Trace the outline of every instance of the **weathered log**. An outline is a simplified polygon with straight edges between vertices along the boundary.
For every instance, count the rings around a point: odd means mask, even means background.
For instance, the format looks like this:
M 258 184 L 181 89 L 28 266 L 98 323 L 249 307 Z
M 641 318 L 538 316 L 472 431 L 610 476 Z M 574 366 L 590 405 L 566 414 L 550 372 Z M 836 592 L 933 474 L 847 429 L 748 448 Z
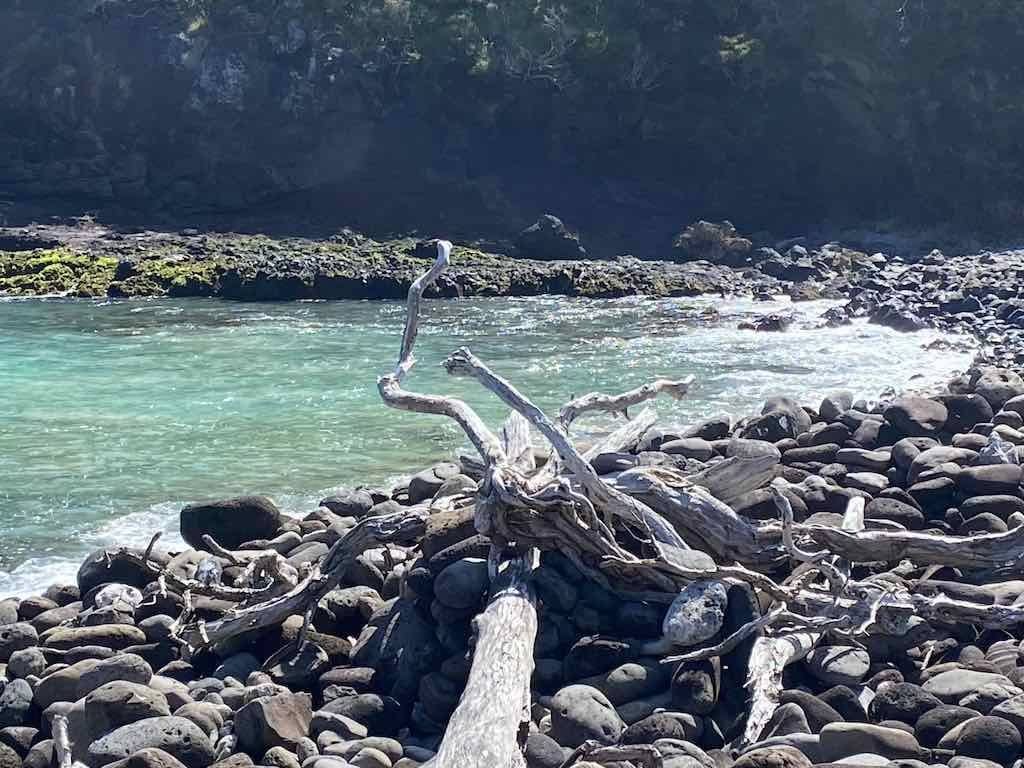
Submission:
M 526 764 L 522 753 L 530 719 L 530 682 L 534 667 L 533 650 L 537 628 L 535 599 L 529 576 L 535 553 L 528 553 L 526 557 L 511 560 L 492 584 L 492 596 L 485 610 L 474 619 L 476 640 L 470 674 L 459 703 L 451 717 L 437 753 L 426 765 L 430 768 L 523 768 Z

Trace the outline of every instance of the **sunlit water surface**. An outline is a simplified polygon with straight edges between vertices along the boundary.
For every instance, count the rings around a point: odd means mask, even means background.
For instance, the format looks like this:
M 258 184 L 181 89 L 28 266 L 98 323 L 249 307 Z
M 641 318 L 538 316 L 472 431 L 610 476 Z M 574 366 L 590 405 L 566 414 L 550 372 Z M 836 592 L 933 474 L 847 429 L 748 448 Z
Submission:
M 306 514 L 332 487 L 384 483 L 452 455 L 464 444 L 460 432 L 444 419 L 388 410 L 376 394 L 376 376 L 394 365 L 405 307 L 393 302 L 243 304 L 205 300 L 162 300 L 114 303 L 61 300 L 0 300 L 0 596 L 33 593 L 54 582 L 70 580 L 87 551 L 107 544 L 145 545 L 154 531 L 166 530 L 164 546 L 176 545 L 177 510 L 187 501 L 249 493 L 266 493 L 291 514 Z M 740 320 L 785 307 L 778 303 L 715 299 L 584 300 L 543 297 L 425 302 L 417 366 L 407 383 L 411 389 L 462 396 L 495 425 L 507 414 L 502 405 L 471 381 L 449 379 L 439 365 L 447 353 L 464 344 L 550 413 L 571 396 L 592 390 L 621 391 L 656 376 L 696 376 L 697 384 L 686 401 L 656 403 L 663 420 L 683 424 L 719 413 L 748 414 L 769 394 L 786 393 L 812 403 L 832 389 L 847 388 L 873 399 L 887 389 L 933 385 L 969 365 L 970 350 L 924 348 L 938 338 L 933 332 L 903 334 L 867 324 L 821 330 L 817 318 L 832 302 L 796 304 L 797 326 L 783 334 L 737 330 Z M 587 426 L 599 430 L 608 422 L 587 418 Z

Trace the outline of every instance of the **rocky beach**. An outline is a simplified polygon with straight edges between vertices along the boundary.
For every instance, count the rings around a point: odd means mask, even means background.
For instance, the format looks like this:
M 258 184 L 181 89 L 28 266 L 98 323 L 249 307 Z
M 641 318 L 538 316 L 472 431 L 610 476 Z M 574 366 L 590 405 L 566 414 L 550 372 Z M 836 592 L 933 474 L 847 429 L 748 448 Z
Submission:
M 713 261 L 689 263 L 723 289 L 842 295 L 849 301 L 821 321 L 834 324 L 865 316 L 909 331 L 926 325 L 969 331 L 984 345 L 977 364 L 931 397 L 908 393 L 868 403 L 840 390 L 813 404 L 772 396 L 757 414 L 668 427 L 643 404 L 661 392 L 685 398 L 687 383 L 659 382 L 616 398 L 579 398 L 559 416 L 564 429 L 590 409 L 629 409 L 621 428 L 578 450 L 569 443 L 523 451 L 524 420 L 501 431 L 502 454 L 515 455 L 516 477 L 542 477 L 570 465 L 588 495 L 597 483 L 665 517 L 675 531 L 672 557 L 617 522 L 582 530 L 614 532 L 624 568 L 601 566 L 608 539 L 555 538 L 516 516 L 514 485 L 505 522 L 481 523 L 502 465 L 467 455 L 419 471 L 392 487 L 354 487 L 327 498 L 300 519 L 285 516 L 267 497 L 249 496 L 189 505 L 179 511 L 184 550 L 165 550 L 157 539 L 97 551 L 82 564 L 74 584 L 56 584 L 40 595 L 0 602 L 0 654 L 5 679 L 0 701 L 0 765 L 149 767 L 264 766 L 319 768 L 458 765 L 444 746 L 466 736 L 466 713 L 482 690 L 478 661 L 513 689 L 483 688 L 492 701 L 470 731 L 499 745 L 511 733 L 515 764 L 536 768 L 597 765 L 729 768 L 827 765 L 980 768 L 1018 764 L 1024 727 L 1020 542 L 1024 513 L 1024 380 L 1019 376 L 1020 276 L 1024 259 L 1017 251 L 906 261 L 830 247 L 808 250 L 796 244 L 785 251 L 702 249 Z M 494 557 L 518 531 L 520 552 L 540 552 L 523 581 L 494 570 Z M 474 285 L 470 267 L 437 276 L 442 296 Z M 422 247 L 390 284 L 405 291 L 421 269 Z M 518 684 L 529 698 L 510 721 L 497 714 Z M 502 629 L 528 646 L 484 656 Z M 594 263 L 555 261 L 525 268 L 574 274 Z M 456 352 L 448 371 L 473 370 L 480 362 Z M 593 267 L 631 276 L 629 261 Z M 664 275 L 686 266 L 641 265 Z M 784 333 L 785 317 L 764 321 Z

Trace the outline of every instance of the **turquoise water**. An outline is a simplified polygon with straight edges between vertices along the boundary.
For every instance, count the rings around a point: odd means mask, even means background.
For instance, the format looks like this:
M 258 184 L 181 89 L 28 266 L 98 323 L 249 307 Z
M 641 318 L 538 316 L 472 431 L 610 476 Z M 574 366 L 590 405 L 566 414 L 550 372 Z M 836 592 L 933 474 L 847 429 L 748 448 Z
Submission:
M 61 300 L 0 300 L 0 596 L 27 593 L 72 576 L 85 552 L 110 543 L 144 545 L 155 530 L 165 529 L 172 547 L 179 506 L 191 500 L 244 493 L 266 493 L 292 514 L 305 514 L 333 487 L 355 484 L 383 484 L 452 454 L 464 444 L 460 432 L 445 420 L 386 409 L 376 393 L 375 376 L 394 366 L 404 315 L 402 304 L 371 302 L 242 304 L 202 300 L 99 302 Z M 504 407 L 472 382 L 447 378 L 439 364 L 448 352 L 464 344 L 551 412 L 575 393 L 628 389 L 654 376 L 696 375 L 698 384 L 685 402 L 657 403 L 665 420 L 682 423 L 718 413 L 747 414 L 767 395 L 785 391 L 810 401 L 839 386 L 876 398 L 885 388 L 936 383 L 970 363 L 969 351 L 925 351 L 934 333 L 900 334 L 868 324 L 833 330 L 813 330 L 814 320 L 831 302 L 796 305 L 802 322 L 787 334 L 759 334 L 735 329 L 740 319 L 780 308 L 781 304 L 721 299 L 587 300 L 544 298 L 425 301 L 425 318 L 409 388 L 462 395 L 495 425 L 505 414 Z M 601 419 L 586 422 L 600 430 Z

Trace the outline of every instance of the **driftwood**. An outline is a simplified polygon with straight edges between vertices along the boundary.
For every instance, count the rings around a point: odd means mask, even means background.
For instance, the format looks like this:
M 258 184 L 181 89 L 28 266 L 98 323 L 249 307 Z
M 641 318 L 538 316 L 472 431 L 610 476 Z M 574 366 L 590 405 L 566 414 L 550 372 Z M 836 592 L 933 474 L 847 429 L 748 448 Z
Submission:
M 452 244 L 439 240 L 437 261 L 409 289 L 406 320 L 396 367 L 377 380 L 383 403 L 401 410 L 445 416 L 459 425 L 478 454 L 462 461 L 480 480 L 475 493 L 446 497 L 437 508 L 472 509 L 476 532 L 490 541 L 491 600 L 475 621 L 476 639 L 469 679 L 430 768 L 524 766 L 522 748 L 528 725 L 537 611 L 530 573 L 540 553 L 554 550 L 572 562 L 582 575 L 622 598 L 667 605 L 666 629 L 688 621 L 681 591 L 698 580 L 748 584 L 768 607 L 764 614 L 707 647 L 676 647 L 680 633 L 669 632 L 644 647 L 663 656 L 663 663 L 684 663 L 728 654 L 752 640 L 747 666 L 750 706 L 746 726 L 732 746 L 740 750 L 756 743 L 777 706 L 783 670 L 820 642 L 855 644 L 876 634 L 899 639 L 924 629 L 938 637 L 943 626 L 967 623 L 977 627 L 1008 628 L 1024 624 L 1024 606 L 1015 600 L 976 602 L 955 598 L 927 579 L 930 567 L 942 565 L 980 573 L 1021 574 L 1024 526 L 1005 533 L 960 537 L 892 530 L 865 530 L 863 500 L 852 500 L 840 527 L 796 524 L 787 496 L 775 489 L 779 522 L 757 523 L 738 515 L 729 504 L 747 492 L 775 483 L 780 453 L 772 446 L 740 441 L 729 457 L 688 476 L 676 468 L 643 466 L 602 478 L 591 463 L 601 453 L 634 450 L 654 423 L 654 413 L 646 408 L 584 452 L 575 446 L 566 430 L 578 417 L 590 411 L 623 412 L 663 394 L 682 397 L 692 382 L 660 379 L 617 395 L 591 393 L 568 403 L 554 420 L 467 348 L 454 351 L 443 363 L 448 374 L 472 378 L 511 409 L 510 418 L 494 432 L 467 403 L 454 397 L 414 392 L 405 383 L 414 366 L 422 297 L 448 266 Z M 357 556 L 388 541 L 412 547 L 423 534 L 431 508 L 424 505 L 360 521 L 304 572 L 288 571 L 277 552 L 230 552 L 207 541 L 207 549 L 225 561 L 244 566 L 242 584 L 203 583 L 168 573 L 145 553 L 119 549 L 109 556 L 128 559 L 185 597 L 186 608 L 173 633 L 190 650 L 207 648 L 299 615 L 306 617 L 295 645 L 303 643 L 318 602 L 341 582 Z M 652 746 L 586 744 L 566 762 L 624 762 L 658 767 L 663 759 Z M 237 606 L 215 621 L 198 621 L 189 608 L 192 594 L 228 599 Z M 538 468 L 534 463 L 533 435 L 547 444 L 551 457 Z
M 492 587 L 493 595 L 486 609 L 475 619 L 476 641 L 471 672 L 460 701 L 449 722 L 439 752 L 425 765 L 431 768 L 453 768 L 495 766 L 525 766 L 522 751 L 529 728 L 530 712 L 530 681 L 534 666 L 533 649 L 537 628 L 535 599 L 529 576 L 532 556 L 510 561 L 504 571 L 496 576 Z

